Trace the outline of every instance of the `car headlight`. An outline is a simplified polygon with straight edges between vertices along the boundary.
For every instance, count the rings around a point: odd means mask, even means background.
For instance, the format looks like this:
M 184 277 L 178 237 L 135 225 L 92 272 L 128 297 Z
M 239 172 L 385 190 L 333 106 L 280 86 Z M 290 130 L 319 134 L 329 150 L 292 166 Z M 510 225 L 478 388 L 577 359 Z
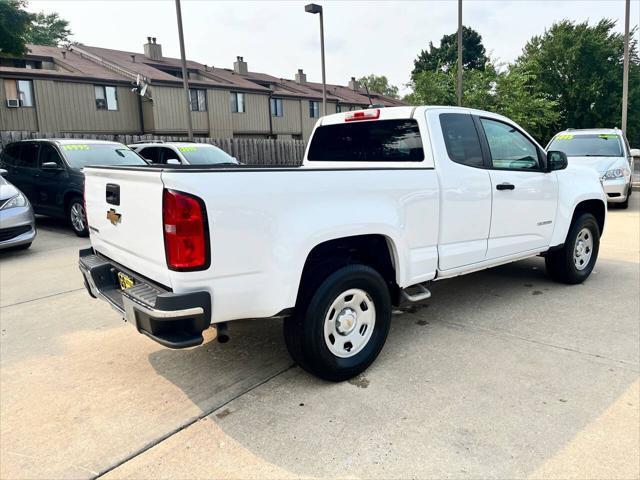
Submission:
M 10 208 L 19 207 L 23 207 L 27 205 L 27 201 L 23 194 L 20 193 L 6 201 L 5 203 L 0 206 L 0 210 L 5 210 Z
M 621 178 L 627 175 L 628 174 L 628 170 L 624 168 L 615 168 L 617 169 L 612 169 L 607 171 L 603 176 L 603 180 L 608 180 Z

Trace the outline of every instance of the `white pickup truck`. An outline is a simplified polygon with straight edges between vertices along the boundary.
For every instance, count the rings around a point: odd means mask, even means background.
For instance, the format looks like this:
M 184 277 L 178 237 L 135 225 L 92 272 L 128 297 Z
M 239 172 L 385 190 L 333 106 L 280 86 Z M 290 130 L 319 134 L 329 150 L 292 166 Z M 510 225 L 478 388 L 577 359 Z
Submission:
M 470 109 L 439 107 L 398 107 L 339 113 L 318 119 L 301 168 L 258 168 L 240 165 L 199 166 L 85 167 L 85 197 L 92 247 L 81 251 L 79 265 L 90 295 L 110 302 L 141 333 L 170 348 L 186 348 L 203 343 L 202 331 L 215 324 L 220 341 L 228 340 L 227 323 L 237 319 L 284 317 L 284 339 L 293 358 L 306 370 L 324 379 L 339 381 L 358 375 L 374 361 L 387 338 L 393 306 L 422 301 L 430 296 L 428 283 L 541 254 L 551 276 L 571 285 L 586 280 L 594 267 L 606 216 L 606 198 L 596 171 L 567 164 L 565 153 L 546 151 L 515 123 L 499 115 Z

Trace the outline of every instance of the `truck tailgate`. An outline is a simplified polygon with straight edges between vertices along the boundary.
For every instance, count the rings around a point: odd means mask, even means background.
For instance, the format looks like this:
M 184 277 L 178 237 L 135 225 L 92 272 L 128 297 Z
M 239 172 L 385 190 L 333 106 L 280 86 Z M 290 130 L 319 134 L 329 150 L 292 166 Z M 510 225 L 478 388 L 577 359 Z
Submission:
M 85 179 L 85 201 L 92 245 L 96 251 L 135 272 L 170 288 L 169 271 L 166 264 L 163 230 L 162 207 L 163 184 L 160 170 L 121 170 L 109 168 L 93 168 L 89 167 L 84 169 Z

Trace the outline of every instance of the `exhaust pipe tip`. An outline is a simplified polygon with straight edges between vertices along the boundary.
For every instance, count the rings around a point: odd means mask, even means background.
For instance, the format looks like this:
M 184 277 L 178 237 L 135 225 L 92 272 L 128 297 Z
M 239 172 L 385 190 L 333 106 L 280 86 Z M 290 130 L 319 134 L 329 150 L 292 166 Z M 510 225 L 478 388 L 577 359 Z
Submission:
M 224 344 L 222 343 L 227 343 L 230 339 L 230 337 L 228 331 L 228 325 L 226 322 L 222 322 L 215 325 L 217 332 L 216 337 L 218 342 Z

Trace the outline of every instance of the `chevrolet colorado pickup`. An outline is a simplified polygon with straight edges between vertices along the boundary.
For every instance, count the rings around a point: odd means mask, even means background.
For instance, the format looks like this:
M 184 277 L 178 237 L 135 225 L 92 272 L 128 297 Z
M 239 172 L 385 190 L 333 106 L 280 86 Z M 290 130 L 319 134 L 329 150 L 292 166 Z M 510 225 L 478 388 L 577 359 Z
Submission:
M 293 358 L 306 370 L 324 379 L 341 382 L 367 369 L 381 351 L 389 330 L 393 306 L 423 301 L 430 296 L 429 283 L 542 254 L 551 277 L 568 284 L 582 283 L 593 270 L 606 217 L 606 198 L 597 173 L 581 166 L 568 166 L 565 153 L 545 150 L 520 127 L 505 117 L 488 112 L 452 107 L 395 107 L 338 113 L 318 119 L 300 168 L 258 168 L 242 165 L 202 166 L 98 166 L 85 168 L 85 198 L 92 248 L 81 250 L 79 264 L 89 294 L 107 301 L 143 334 L 169 348 L 193 347 L 203 342 L 202 332 L 213 324 L 220 340 L 227 340 L 227 323 L 237 319 L 283 317 L 285 343 Z

